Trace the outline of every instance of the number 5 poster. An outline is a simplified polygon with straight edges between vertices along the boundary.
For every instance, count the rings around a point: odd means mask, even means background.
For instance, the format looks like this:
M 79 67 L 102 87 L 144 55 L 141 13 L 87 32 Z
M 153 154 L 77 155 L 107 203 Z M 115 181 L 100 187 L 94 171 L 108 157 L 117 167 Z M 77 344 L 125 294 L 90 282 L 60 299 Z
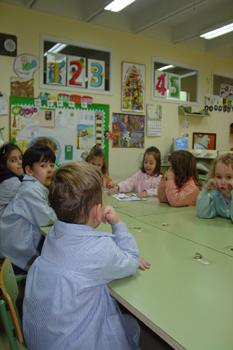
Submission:
M 123 62 L 122 71 L 122 111 L 137 111 L 144 112 L 144 105 L 145 83 L 145 65 L 136 64 L 125 62 Z

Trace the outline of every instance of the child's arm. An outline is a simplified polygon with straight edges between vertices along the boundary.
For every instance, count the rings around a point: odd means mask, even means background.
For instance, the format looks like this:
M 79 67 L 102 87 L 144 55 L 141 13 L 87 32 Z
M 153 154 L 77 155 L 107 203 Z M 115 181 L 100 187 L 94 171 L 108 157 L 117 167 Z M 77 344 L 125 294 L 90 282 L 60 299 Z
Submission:
M 177 187 L 175 181 L 173 180 L 169 180 L 165 182 L 165 191 L 168 201 L 169 202 L 171 206 L 177 207 L 182 206 L 186 206 L 190 205 L 195 206 L 196 201 L 197 197 L 200 192 L 199 187 L 195 184 L 193 180 L 188 181 L 180 188 Z
M 166 178 L 162 177 L 159 184 L 158 189 L 158 198 L 160 202 L 168 202 L 168 201 L 165 190 L 165 179 Z
M 148 196 L 154 197 L 158 197 L 158 187 L 160 182 L 162 178 L 162 175 L 157 175 L 159 176 L 152 176 L 151 179 L 152 181 L 149 187 L 150 188 L 145 189 L 144 191 L 146 192 L 146 196 L 145 197 Z M 144 197 L 140 197 L 143 198 L 144 198 Z
M 38 188 L 25 189 L 23 197 L 20 201 L 21 201 L 21 205 L 24 210 L 25 214 L 25 219 L 37 227 L 44 226 L 52 225 L 57 218 L 55 213 L 53 209 L 48 205 L 48 199 L 47 195 L 48 191 L 45 187 L 42 192 L 42 190 Z
M 104 253 L 106 258 L 106 261 L 102 271 L 102 276 L 104 283 L 107 283 L 114 279 L 123 278 L 134 274 L 139 266 L 140 265 L 145 267 L 150 265 L 144 260 L 139 262 L 139 253 L 136 241 L 132 234 L 128 231 L 126 225 L 122 222 L 120 218 L 114 209 L 110 206 L 106 206 L 103 215 L 102 221 L 110 223 L 112 226 L 112 232 L 115 236 L 109 242 L 108 250 L 106 248 Z
M 213 192 L 208 189 L 209 185 L 206 185 L 209 183 L 207 183 L 198 196 L 196 204 L 196 210 L 198 217 L 203 218 L 212 218 L 216 216 L 217 216 L 217 212 L 215 204 L 215 200 L 213 199 L 214 191 Z M 206 188 L 207 186 L 207 190 Z

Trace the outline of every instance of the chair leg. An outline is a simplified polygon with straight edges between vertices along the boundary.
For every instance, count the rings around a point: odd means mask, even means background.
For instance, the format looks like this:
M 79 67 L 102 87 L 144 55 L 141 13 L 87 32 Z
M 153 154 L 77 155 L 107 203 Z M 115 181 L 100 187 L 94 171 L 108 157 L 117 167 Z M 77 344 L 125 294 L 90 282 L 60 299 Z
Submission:
M 10 320 L 6 306 L 4 299 L 0 300 L 0 308 L 3 322 L 4 326 L 8 339 L 11 349 L 12 350 L 19 350 L 18 343 L 16 339 L 13 335 L 12 330 L 12 324 Z

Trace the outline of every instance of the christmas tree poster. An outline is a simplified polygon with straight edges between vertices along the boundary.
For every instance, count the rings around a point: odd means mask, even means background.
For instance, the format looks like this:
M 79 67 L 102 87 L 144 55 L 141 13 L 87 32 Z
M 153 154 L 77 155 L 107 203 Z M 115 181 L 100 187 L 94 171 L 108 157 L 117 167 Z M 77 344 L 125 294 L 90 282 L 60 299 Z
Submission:
M 145 65 L 136 64 L 125 62 L 123 62 L 122 71 L 122 111 L 135 111 L 144 112 L 144 107 L 145 103 L 144 99 L 145 91 Z

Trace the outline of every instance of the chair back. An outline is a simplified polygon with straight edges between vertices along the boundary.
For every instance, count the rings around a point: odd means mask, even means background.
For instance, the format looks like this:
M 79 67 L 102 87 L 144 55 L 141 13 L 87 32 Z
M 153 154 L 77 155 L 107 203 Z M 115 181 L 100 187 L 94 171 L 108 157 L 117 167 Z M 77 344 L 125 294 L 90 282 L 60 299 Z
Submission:
M 9 307 L 9 309 L 13 323 L 15 327 L 16 332 L 19 343 L 23 343 L 24 342 L 22 333 L 21 328 L 21 323 L 19 317 L 18 311 L 16 305 L 16 303 L 19 291 L 18 292 L 18 287 L 16 279 L 11 262 L 9 258 L 6 258 L 4 261 L 0 271 L 0 286 L 2 291 L 3 297 L 7 303 Z M 3 321 L 4 323 L 4 318 Z

